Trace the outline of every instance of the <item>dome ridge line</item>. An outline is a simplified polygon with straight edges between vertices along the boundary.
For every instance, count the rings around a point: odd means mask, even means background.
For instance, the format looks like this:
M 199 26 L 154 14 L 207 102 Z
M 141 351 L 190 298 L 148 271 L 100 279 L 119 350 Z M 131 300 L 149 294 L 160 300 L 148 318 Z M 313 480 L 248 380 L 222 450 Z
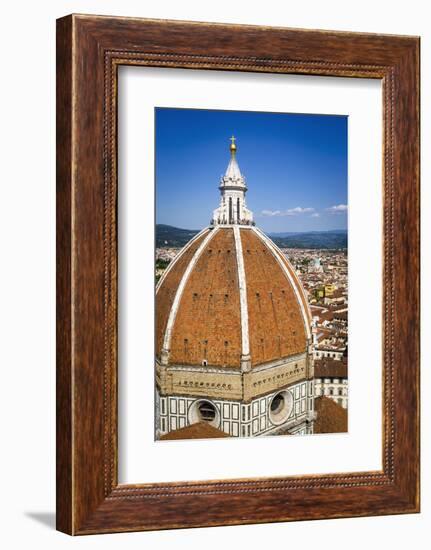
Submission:
M 206 232 L 210 230 L 206 227 L 200 231 L 191 239 L 187 243 L 169 264 L 167 268 L 165 269 L 156 286 L 156 295 L 164 280 L 175 265 L 179 260 L 182 257 L 192 244 Z
M 268 246 L 272 253 L 274 257 L 282 269 L 293 289 L 301 310 L 304 325 L 308 340 L 311 341 L 311 333 L 308 321 L 307 313 L 305 309 L 304 304 L 299 292 L 297 284 L 294 284 L 299 282 L 298 278 L 290 273 L 280 256 L 281 252 L 275 244 L 267 237 L 263 231 L 256 227 L 252 227 L 252 229 L 260 239 L 262 241 Z
M 233 229 L 235 242 L 237 263 L 240 300 L 241 328 L 241 341 L 242 345 L 241 360 L 241 371 L 244 372 L 251 370 L 250 346 L 249 341 L 248 303 L 247 296 L 247 290 L 245 270 L 240 230 L 239 226 L 234 226 Z
M 202 253 L 208 244 L 219 230 L 217 227 L 210 230 L 208 234 L 201 243 L 191 259 L 182 277 L 177 289 L 175 296 L 169 315 L 164 336 L 163 345 L 161 352 L 161 360 L 162 364 L 167 365 L 169 359 L 170 347 L 172 332 L 182 295 L 190 275 Z
M 306 311 L 308 319 L 308 323 L 312 322 L 311 321 L 311 313 L 308 306 L 308 302 L 306 294 L 306 292 L 302 283 L 301 279 L 294 274 L 293 277 L 298 284 L 299 287 L 303 296 L 303 303 L 305 304 L 304 307 Z M 286 258 L 278 247 L 274 244 L 275 250 L 279 257 L 280 257 L 282 262 L 284 261 L 288 262 L 287 258 Z

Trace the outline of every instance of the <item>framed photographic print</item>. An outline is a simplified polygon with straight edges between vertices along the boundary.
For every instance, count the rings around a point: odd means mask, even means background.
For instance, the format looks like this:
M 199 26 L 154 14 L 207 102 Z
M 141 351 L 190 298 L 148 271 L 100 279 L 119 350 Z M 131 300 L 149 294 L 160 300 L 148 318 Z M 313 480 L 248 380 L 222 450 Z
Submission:
M 410 37 L 187 22 L 72 15 L 57 21 L 57 528 L 69 534 L 82 534 L 419 512 L 419 38 Z

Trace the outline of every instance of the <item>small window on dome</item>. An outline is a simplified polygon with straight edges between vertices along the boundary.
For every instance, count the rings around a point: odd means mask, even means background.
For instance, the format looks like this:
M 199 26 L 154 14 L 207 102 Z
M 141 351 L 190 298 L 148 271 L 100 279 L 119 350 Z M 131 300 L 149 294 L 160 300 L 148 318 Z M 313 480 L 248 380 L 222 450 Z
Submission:
M 202 361 L 202 366 L 207 366 L 207 360 L 205 359 L 203 360 Z

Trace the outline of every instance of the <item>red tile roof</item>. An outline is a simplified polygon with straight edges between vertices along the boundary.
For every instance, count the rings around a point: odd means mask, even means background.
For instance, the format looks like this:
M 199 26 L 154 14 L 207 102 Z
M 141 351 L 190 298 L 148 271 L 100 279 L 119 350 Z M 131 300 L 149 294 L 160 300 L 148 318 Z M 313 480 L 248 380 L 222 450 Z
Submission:
M 315 410 L 317 416 L 314 425 L 314 433 L 318 434 L 321 433 L 342 433 L 348 431 L 347 410 L 337 404 L 330 398 L 323 396 L 315 399 Z
M 195 439 L 220 438 L 229 437 L 229 435 L 222 431 L 212 426 L 206 422 L 200 422 L 169 432 L 168 434 L 161 436 L 160 440 L 172 440 Z
M 314 374 L 315 378 L 347 378 L 348 374 L 347 367 L 347 361 L 345 357 L 343 357 L 342 360 L 336 360 L 332 358 L 328 358 L 316 359 L 314 362 Z

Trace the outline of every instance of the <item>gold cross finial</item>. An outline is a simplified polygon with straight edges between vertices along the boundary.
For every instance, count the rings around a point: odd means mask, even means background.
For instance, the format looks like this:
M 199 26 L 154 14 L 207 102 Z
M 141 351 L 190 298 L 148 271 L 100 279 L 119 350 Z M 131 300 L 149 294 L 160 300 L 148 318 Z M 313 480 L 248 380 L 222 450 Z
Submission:
M 232 134 L 232 137 L 230 139 L 231 143 L 230 148 L 230 150 L 232 153 L 237 151 L 236 150 L 237 148 L 235 143 L 236 139 Z

